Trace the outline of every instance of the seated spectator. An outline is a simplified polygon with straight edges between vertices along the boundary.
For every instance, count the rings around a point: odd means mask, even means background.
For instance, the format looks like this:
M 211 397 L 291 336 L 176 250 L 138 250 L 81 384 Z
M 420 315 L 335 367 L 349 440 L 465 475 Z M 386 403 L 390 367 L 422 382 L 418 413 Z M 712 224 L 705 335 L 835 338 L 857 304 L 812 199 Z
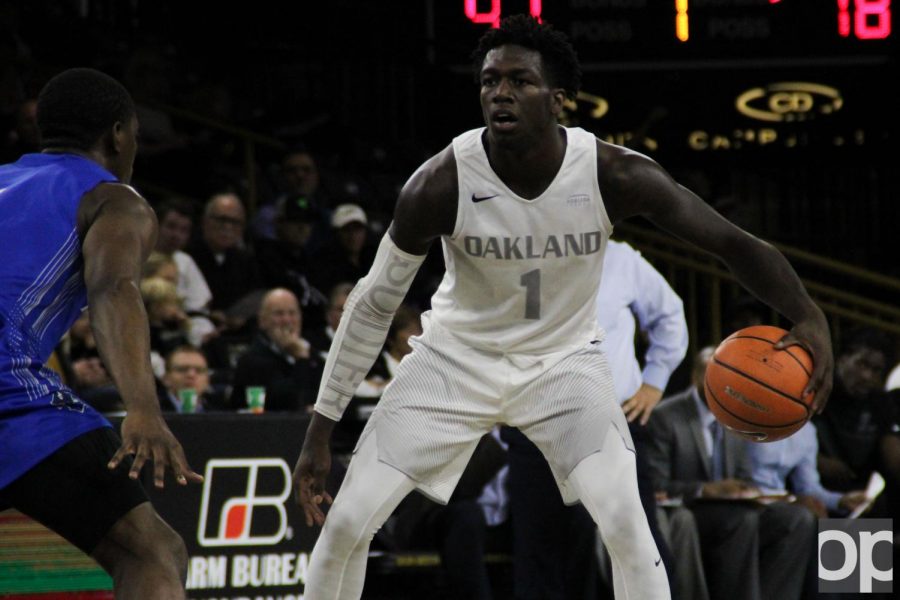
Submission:
M 777 495 L 789 492 L 795 495 L 797 504 L 806 508 L 818 519 L 845 516 L 866 501 L 865 489 L 842 493 L 826 490 L 821 484 L 816 464 L 818 445 L 815 426 L 810 422 L 789 437 L 771 442 L 747 444 L 752 465 L 754 481 L 764 494 Z M 817 561 L 811 560 L 808 567 L 805 597 L 815 597 L 818 586 Z M 817 549 L 817 537 L 809 541 Z
M 306 246 L 318 213 L 316 209 L 305 196 L 297 196 L 284 200 L 277 218 L 275 227 L 276 239 L 263 239 L 256 242 L 256 253 L 261 275 L 267 288 L 283 287 L 292 291 L 298 298 L 307 323 L 323 323 L 326 299 L 323 293 L 311 285 L 308 278 L 310 271 L 310 263 Z
M 312 203 L 322 206 L 318 167 L 312 153 L 304 147 L 300 146 L 288 151 L 282 159 L 280 169 L 282 193 L 271 201 L 262 205 L 253 220 L 252 227 L 253 237 L 258 240 L 276 239 L 276 233 L 278 216 L 283 210 L 284 206 L 289 199 L 300 197 L 305 197 Z
M 160 404 L 163 411 L 186 412 L 202 412 L 222 408 L 223 401 L 220 395 L 216 394 L 210 384 L 209 369 L 203 353 L 191 346 L 180 346 L 169 353 L 165 360 L 165 373 L 162 379 L 163 386 L 160 390 Z M 186 411 L 183 405 L 183 395 L 184 391 L 192 391 L 196 396 L 194 410 Z
M 835 363 L 834 389 L 825 410 L 814 418 L 819 445 L 818 470 L 824 487 L 841 493 L 865 488 L 873 472 L 878 471 L 886 479 L 887 489 L 867 516 L 880 516 L 900 518 L 900 504 L 890 503 L 889 499 L 898 495 L 897 485 L 900 480 L 900 454 L 896 454 L 892 442 L 900 433 L 895 430 L 895 395 L 883 390 L 888 366 L 893 364 L 893 343 L 889 336 L 873 329 L 864 328 L 849 332 L 837 355 Z
M 778 494 L 790 492 L 796 495 L 798 504 L 805 506 L 818 518 L 845 515 L 853 510 L 865 501 L 865 491 L 861 489 L 844 493 L 827 490 L 822 486 L 816 463 L 818 452 L 818 444 L 815 425 L 811 422 L 789 437 L 771 442 L 747 444 L 753 470 L 753 480 L 764 494 Z
M 215 327 L 208 317 L 209 306 L 212 296 L 210 289 L 202 273 L 192 257 L 184 251 L 190 240 L 193 224 L 194 208 L 188 201 L 172 199 L 161 204 L 156 210 L 159 223 L 159 231 L 157 239 L 156 250 L 164 254 L 170 255 L 177 265 L 177 289 L 184 302 L 184 308 L 191 320 L 191 341 L 193 345 L 198 346 L 215 334 Z
M 354 286 L 352 283 L 342 282 L 331 289 L 325 314 L 325 322 L 324 326 L 312 329 L 306 336 L 315 351 L 323 361 L 326 360 L 334 336 L 339 325 L 345 303 Z
M 161 378 L 165 372 L 164 357 L 176 348 L 180 346 L 188 345 L 188 338 L 190 323 L 182 307 L 182 303 L 175 286 L 172 282 L 158 277 L 141 280 L 140 289 L 146 310 L 150 327 L 151 360 L 156 376 Z
M 813 559 L 813 540 L 816 534 L 816 519 L 805 507 L 782 502 L 759 504 L 747 500 L 760 495 L 752 480 L 752 468 L 747 451 L 747 442 L 725 430 L 708 409 L 704 398 L 703 383 L 707 363 L 711 358 L 715 348 L 706 347 L 694 358 L 691 387 L 661 403 L 650 421 L 650 443 L 647 449 L 647 459 L 659 492 L 663 492 L 671 499 L 680 498 L 694 514 L 701 542 L 701 549 L 710 597 L 714 600 L 766 600 L 770 599 L 797 600 L 801 595 L 808 563 Z
M 368 234 L 366 213 L 356 204 L 342 204 L 335 208 L 331 222 L 335 235 L 334 239 L 325 245 L 314 254 L 311 261 L 313 270 L 311 276 L 313 285 L 321 290 L 329 290 L 341 282 L 350 282 L 354 284 L 367 273 L 374 259 L 376 249 L 367 243 Z
M 255 259 L 243 246 L 243 236 L 246 220 L 244 208 L 240 200 L 234 193 L 215 194 L 206 204 L 202 224 L 202 239 L 192 246 L 190 253 L 206 279 L 212 294 L 210 307 L 213 311 L 214 321 L 226 323 L 225 312 L 241 299 L 262 286 Z M 231 323 L 232 328 L 239 328 L 244 323 Z
M 232 392 L 229 405 L 233 409 L 246 408 L 246 391 L 248 387 L 264 387 L 266 392 L 265 411 L 286 411 L 309 410 L 314 402 L 319 382 L 319 361 L 311 352 L 311 345 L 300 336 L 302 315 L 296 296 L 289 290 L 278 288 L 265 293 L 257 317 L 258 331 L 250 346 L 238 361 L 234 376 Z

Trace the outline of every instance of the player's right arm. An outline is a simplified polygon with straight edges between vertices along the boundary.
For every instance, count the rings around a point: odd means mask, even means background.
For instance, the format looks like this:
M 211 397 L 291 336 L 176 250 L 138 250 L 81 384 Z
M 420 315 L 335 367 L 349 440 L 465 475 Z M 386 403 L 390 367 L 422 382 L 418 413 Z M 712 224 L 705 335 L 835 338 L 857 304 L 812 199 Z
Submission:
M 391 226 L 381 242 L 369 273 L 356 284 L 347 301 L 327 359 L 314 412 L 294 472 L 294 481 L 298 503 L 304 509 L 307 525 L 322 524 L 325 517 L 319 506 L 324 502 L 331 503 L 331 498 L 324 488 L 325 480 L 330 470 L 330 439 L 333 428 L 382 349 L 393 316 L 406 294 L 431 245 L 439 236 L 451 234 L 455 228 L 458 196 L 457 170 L 451 146 L 420 166 L 400 192 Z
M 150 360 L 149 326 L 139 287 L 142 264 L 155 244 L 157 228 L 156 216 L 144 199 L 127 185 L 110 183 L 100 185 L 84 197 L 79 208 L 78 223 L 81 236 L 85 283 L 91 315 L 91 324 L 101 359 L 115 382 L 127 410 L 127 415 L 121 426 L 122 445 L 109 463 L 110 469 L 115 469 L 126 455 L 133 454 L 135 458 L 129 476 L 137 478 L 146 460 L 153 460 L 155 485 L 162 488 L 165 470 L 170 468 L 180 484 L 202 481 L 202 477 L 192 471 L 188 465 L 181 447 L 163 420 L 156 395 Z

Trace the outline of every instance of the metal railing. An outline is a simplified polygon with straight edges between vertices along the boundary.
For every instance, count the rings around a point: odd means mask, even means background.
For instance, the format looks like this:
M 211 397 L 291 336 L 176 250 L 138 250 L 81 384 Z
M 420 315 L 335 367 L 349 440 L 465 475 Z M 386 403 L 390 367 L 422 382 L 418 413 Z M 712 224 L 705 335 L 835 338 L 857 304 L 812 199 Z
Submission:
M 660 231 L 631 224 L 618 224 L 615 237 L 629 242 L 663 273 L 684 300 L 692 350 L 700 343 L 715 343 L 732 332 L 722 332 L 723 308 L 729 300 L 746 293 L 729 270 L 712 255 Z M 773 243 L 791 262 L 812 297 L 828 316 L 837 347 L 842 331 L 854 326 L 870 326 L 900 337 L 900 280 L 834 260 L 817 256 L 808 252 L 782 244 Z M 773 310 L 770 323 L 777 324 L 783 321 Z

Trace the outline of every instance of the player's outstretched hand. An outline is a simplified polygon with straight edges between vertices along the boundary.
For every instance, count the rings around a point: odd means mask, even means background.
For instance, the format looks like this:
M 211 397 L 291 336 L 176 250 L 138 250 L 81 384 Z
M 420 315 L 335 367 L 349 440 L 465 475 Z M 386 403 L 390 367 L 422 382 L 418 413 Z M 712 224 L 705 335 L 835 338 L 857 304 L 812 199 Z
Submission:
M 782 349 L 794 345 L 800 345 L 810 353 L 813 361 L 813 373 L 803 395 L 813 392 L 814 396 L 812 407 L 813 414 L 819 414 L 825 407 L 831 392 L 834 364 L 833 352 L 830 334 L 827 323 L 823 316 L 819 319 L 812 319 L 797 323 L 784 338 L 775 344 L 776 349 Z
M 307 437 L 292 476 L 298 505 L 303 509 L 307 526 L 324 525 L 325 516 L 320 505 L 324 502 L 331 504 L 333 500 L 331 496 L 325 489 L 325 481 L 330 471 L 331 463 L 331 456 L 330 449 L 327 443 L 311 442 Z
M 108 469 L 115 469 L 127 455 L 134 455 L 134 461 L 128 475 L 133 479 L 137 479 L 143 466 L 148 460 L 152 460 L 154 465 L 154 483 L 157 488 L 164 488 L 164 474 L 167 469 L 171 470 L 179 484 L 185 485 L 189 482 L 199 483 L 203 481 L 203 477 L 192 470 L 188 464 L 181 445 L 174 436 L 159 413 L 146 414 L 135 411 L 129 411 L 121 426 L 122 445 L 108 463 Z

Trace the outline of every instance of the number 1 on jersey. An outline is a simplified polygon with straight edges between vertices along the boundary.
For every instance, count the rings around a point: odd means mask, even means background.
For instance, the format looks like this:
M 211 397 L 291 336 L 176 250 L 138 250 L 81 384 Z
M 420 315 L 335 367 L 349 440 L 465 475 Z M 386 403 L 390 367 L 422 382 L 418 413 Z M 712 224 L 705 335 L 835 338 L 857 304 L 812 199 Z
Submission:
M 520 279 L 520 285 L 525 287 L 526 300 L 525 307 L 525 319 L 535 320 L 540 319 L 541 306 L 540 289 L 540 269 L 535 269 L 522 275 Z

